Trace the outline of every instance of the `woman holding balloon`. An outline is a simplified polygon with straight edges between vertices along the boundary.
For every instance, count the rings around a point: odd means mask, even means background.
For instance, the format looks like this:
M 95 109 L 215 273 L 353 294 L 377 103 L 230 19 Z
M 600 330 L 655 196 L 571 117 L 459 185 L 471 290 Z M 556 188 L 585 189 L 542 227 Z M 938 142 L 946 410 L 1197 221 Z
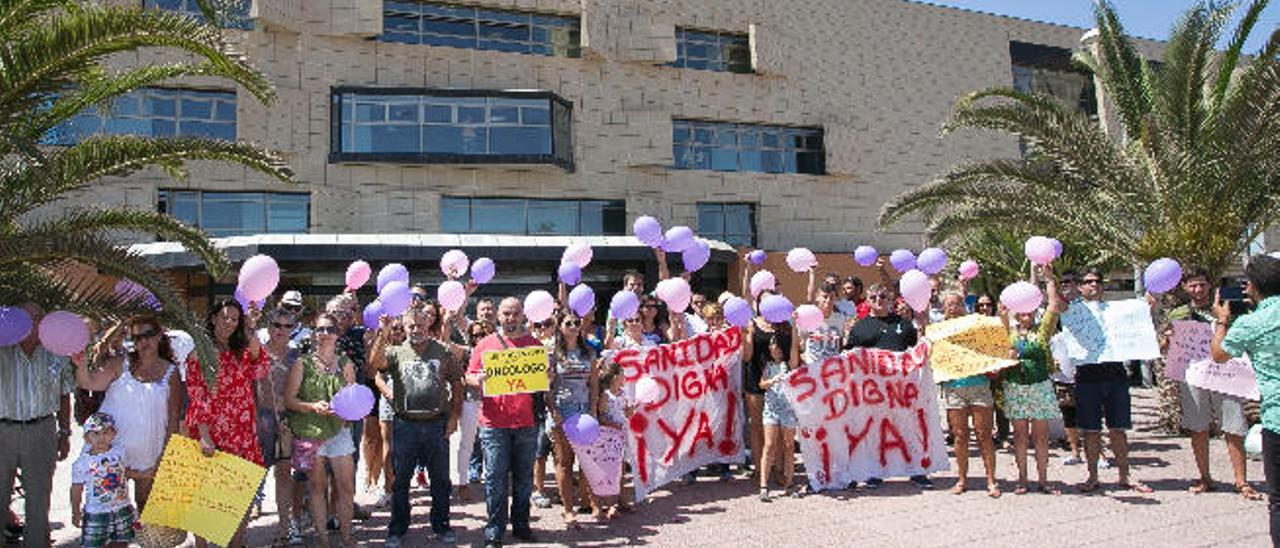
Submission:
M 327 521 L 326 470 L 332 470 L 332 480 L 337 492 L 336 508 L 339 532 L 344 546 L 356 546 L 351 533 L 354 487 L 353 477 L 354 469 L 352 455 L 355 451 L 353 439 L 344 421 L 335 414 L 330 402 L 342 387 L 356 383 L 353 361 L 338 352 L 339 327 L 337 318 L 327 313 L 319 317 L 313 332 L 317 342 L 316 348 L 295 362 L 286 381 L 285 398 L 286 407 L 291 411 L 290 424 L 295 436 L 293 456 L 294 469 L 311 473 L 308 482 L 310 510 L 318 537 L 317 546 L 329 547 L 325 533 Z
M 999 316 L 1009 334 L 1012 346 L 1011 357 L 1019 361 L 1019 365 L 1002 371 L 1005 400 L 1008 416 L 1013 422 L 1015 457 L 1019 475 L 1016 495 L 1027 493 L 1027 468 L 1028 434 L 1035 447 L 1039 493 L 1058 494 L 1049 486 L 1047 478 L 1049 421 L 1061 417 L 1055 390 L 1049 378 L 1054 369 L 1048 341 L 1056 333 L 1060 302 L 1058 298 L 1051 298 L 1037 327 L 1034 311 L 1015 313 L 1015 322 L 1011 327 L 1010 312 L 1002 304 Z M 1057 295 L 1057 285 L 1049 266 L 1045 265 L 1042 270 L 1047 280 L 1046 293 L 1051 296 Z
M 551 354 L 555 372 L 551 379 L 548 410 L 550 415 L 548 430 L 553 442 L 557 486 L 564 509 L 562 514 L 567 528 L 578 529 L 575 515 L 577 488 L 573 466 L 575 455 L 570 443 L 589 443 L 578 426 L 584 422 L 596 422 L 591 416 L 591 410 L 596 408 L 596 397 L 598 381 L 598 355 L 587 345 L 581 329 L 581 319 L 574 311 L 565 310 L 555 317 L 557 327 Z M 600 512 L 593 499 L 590 503 L 598 516 Z

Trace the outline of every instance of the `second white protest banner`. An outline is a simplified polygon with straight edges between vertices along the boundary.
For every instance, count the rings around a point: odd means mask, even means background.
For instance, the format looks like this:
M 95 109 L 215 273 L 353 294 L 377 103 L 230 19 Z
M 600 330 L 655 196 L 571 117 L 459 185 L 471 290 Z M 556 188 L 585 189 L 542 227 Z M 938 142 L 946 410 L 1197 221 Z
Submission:
M 1137 299 L 1105 301 L 1094 304 L 1096 311 L 1082 301 L 1073 302 L 1060 317 L 1061 327 L 1069 335 L 1067 339 L 1070 357 L 1077 363 L 1082 364 L 1156 359 L 1160 357 L 1159 345 L 1152 320 L 1148 302 Z

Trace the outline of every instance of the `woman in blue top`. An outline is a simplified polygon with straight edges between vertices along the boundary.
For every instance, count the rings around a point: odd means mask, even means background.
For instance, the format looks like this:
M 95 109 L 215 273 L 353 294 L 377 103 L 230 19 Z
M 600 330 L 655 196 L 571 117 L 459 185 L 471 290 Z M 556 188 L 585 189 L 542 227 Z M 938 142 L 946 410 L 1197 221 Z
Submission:
M 987 376 L 981 374 L 942 382 L 941 389 L 950 429 L 954 439 L 954 449 L 958 475 L 956 485 L 950 490 L 954 495 L 966 492 L 969 452 L 969 419 L 972 418 L 987 478 L 987 492 L 989 497 L 998 498 L 1001 494 L 995 476 L 995 451 L 992 433 L 994 400 Z M 948 320 L 963 316 L 967 313 L 963 295 L 956 291 L 945 291 L 942 296 L 944 317 Z

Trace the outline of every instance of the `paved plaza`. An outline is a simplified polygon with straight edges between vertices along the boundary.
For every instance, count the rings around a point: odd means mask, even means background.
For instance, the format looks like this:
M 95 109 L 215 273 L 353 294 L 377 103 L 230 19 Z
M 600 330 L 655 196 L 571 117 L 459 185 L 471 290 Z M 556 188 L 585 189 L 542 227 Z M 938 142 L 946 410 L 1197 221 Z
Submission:
M 1050 479 L 1068 482 L 1063 495 L 1012 495 L 1016 470 L 1011 452 L 1001 451 L 997 457 L 1005 496 L 993 500 L 984 495 L 980 461 L 974 460 L 969 492 L 958 497 L 945 492 L 953 483 L 954 473 L 936 474 L 937 489 L 923 492 L 902 481 L 891 481 L 877 491 L 841 492 L 763 503 L 756 499 L 756 486 L 741 476 L 725 483 L 707 476 L 691 487 L 677 486 L 659 491 L 636 511 L 603 526 L 584 515 L 580 531 L 565 531 L 558 507 L 534 510 L 533 525 L 540 546 L 613 546 L 639 544 L 661 546 L 824 546 L 1084 546 L 1267 546 L 1266 503 L 1247 501 L 1230 490 L 1230 468 L 1220 441 L 1215 439 L 1211 450 L 1218 491 L 1193 497 L 1187 491 L 1195 470 L 1188 439 L 1162 436 L 1140 430 L 1132 436 L 1136 476 L 1156 490 L 1152 495 L 1137 495 L 1115 489 L 1115 469 L 1101 471 L 1108 488 L 1103 494 L 1075 495 L 1071 487 L 1085 477 L 1084 465 L 1062 466 L 1063 451 L 1054 449 Z M 473 485 L 471 503 L 453 507 L 453 521 L 461 546 L 481 545 L 484 507 L 479 498 L 481 485 Z M 74 546 L 79 532 L 70 526 L 68 497 L 69 465 L 62 465 L 56 476 L 53 515 L 56 546 Z M 425 490 L 414 488 L 414 520 L 405 546 L 433 546 L 427 516 L 430 501 Z M 356 525 L 356 537 L 366 546 L 381 546 L 389 516 L 387 510 L 377 510 L 371 520 Z M 270 500 L 263 516 L 251 523 L 249 546 L 271 546 L 277 518 Z M 1135 390 L 1134 420 L 1140 427 L 1154 422 L 1154 402 L 1151 390 Z M 1260 461 L 1249 461 L 1249 478 L 1261 489 L 1262 472 Z M 374 498 L 361 492 L 357 499 L 369 506 Z

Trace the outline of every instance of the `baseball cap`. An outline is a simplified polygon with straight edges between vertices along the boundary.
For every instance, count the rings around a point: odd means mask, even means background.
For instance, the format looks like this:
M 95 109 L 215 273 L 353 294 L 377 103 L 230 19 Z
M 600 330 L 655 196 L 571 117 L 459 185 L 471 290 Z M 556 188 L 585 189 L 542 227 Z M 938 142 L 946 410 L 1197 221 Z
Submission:
M 302 295 L 298 290 L 291 290 L 286 292 L 285 292 L 281 300 L 281 305 L 298 306 L 303 306 Z
M 111 415 L 104 412 L 95 412 L 84 422 L 84 432 L 101 432 L 106 430 L 115 428 L 115 422 Z

